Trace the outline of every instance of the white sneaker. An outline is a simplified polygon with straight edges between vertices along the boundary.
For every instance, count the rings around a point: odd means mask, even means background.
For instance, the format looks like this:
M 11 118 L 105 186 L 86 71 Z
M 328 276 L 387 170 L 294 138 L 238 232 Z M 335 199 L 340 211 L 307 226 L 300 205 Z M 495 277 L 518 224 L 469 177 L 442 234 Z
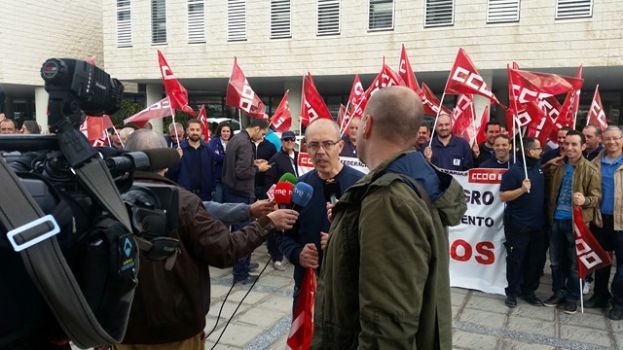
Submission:
M 585 295 L 589 294 L 591 289 L 591 282 L 589 281 L 585 281 L 583 287 L 582 293 Z
M 285 271 L 285 267 L 284 267 L 282 262 L 280 261 L 274 261 L 273 264 L 273 268 L 276 270 L 281 271 Z

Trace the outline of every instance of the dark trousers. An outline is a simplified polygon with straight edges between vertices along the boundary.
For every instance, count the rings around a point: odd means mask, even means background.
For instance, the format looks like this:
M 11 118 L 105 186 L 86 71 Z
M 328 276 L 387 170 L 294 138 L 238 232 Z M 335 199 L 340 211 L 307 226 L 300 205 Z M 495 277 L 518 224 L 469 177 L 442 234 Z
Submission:
M 618 308 L 623 308 L 623 231 L 615 231 L 613 219 L 612 215 L 606 215 L 602 214 L 603 224 L 602 228 L 591 225 L 591 229 L 594 235 L 604 250 L 610 251 L 614 250 L 616 258 L 616 273 L 611 286 L 613 305 Z M 608 285 L 611 269 L 610 265 L 599 270 L 595 271 L 595 287 L 594 292 L 597 297 L 610 298 L 610 293 L 608 290 Z
M 545 234 L 543 230 L 524 228 L 519 230 L 515 230 L 505 227 L 505 234 L 506 242 L 504 243 L 507 253 L 506 264 L 506 276 L 508 285 L 505 291 L 506 295 L 516 297 L 522 295 L 526 296 L 533 295 L 540 283 L 540 278 L 545 262 L 545 256 L 547 247 Z
M 551 230 L 549 249 L 552 274 L 552 289 L 554 294 L 560 298 L 578 302 L 580 294 L 580 286 L 578 274 L 575 241 L 575 233 L 573 232 L 571 220 L 554 220 Z
M 233 267 L 233 276 L 234 282 L 245 280 L 249 277 L 250 261 L 250 255 L 247 255 L 239 260 Z M 254 198 L 242 194 L 224 185 L 223 186 L 223 196 L 224 202 L 235 203 L 244 203 L 248 204 L 252 203 Z M 245 222 L 233 225 L 232 226 L 232 231 L 236 231 L 240 229 L 250 222 Z

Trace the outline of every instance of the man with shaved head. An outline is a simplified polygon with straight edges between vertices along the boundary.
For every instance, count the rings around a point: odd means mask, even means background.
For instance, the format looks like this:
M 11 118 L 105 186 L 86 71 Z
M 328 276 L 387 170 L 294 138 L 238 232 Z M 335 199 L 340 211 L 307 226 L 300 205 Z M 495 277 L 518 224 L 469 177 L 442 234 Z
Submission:
M 430 147 L 426 147 L 423 152 L 424 156 L 435 165 L 443 169 L 462 171 L 468 170 L 472 168 L 474 163 L 471 147 L 467 141 L 460 137 L 455 137 L 452 133 L 452 120 L 451 116 L 443 112 L 438 116 L 435 128 L 435 136 L 431 142 Z
M 422 120 L 422 101 L 412 90 L 404 87 L 389 87 L 376 92 L 368 102 L 357 132 L 357 156 L 371 169 L 370 173 L 349 188 L 332 210 L 332 223 L 316 297 L 314 337 L 311 348 L 326 349 L 348 349 L 363 348 L 386 349 L 451 349 L 451 314 L 449 276 L 449 255 L 447 226 L 458 224 L 466 209 L 463 190 L 451 176 L 437 172 L 413 146 Z

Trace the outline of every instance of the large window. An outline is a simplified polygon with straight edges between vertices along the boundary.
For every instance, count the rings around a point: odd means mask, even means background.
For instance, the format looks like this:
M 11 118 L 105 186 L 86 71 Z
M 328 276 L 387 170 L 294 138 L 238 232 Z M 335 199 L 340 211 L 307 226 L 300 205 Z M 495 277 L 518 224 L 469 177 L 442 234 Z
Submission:
M 556 19 L 579 18 L 592 16 L 592 0 L 557 0 L 556 9 Z
M 340 0 L 318 0 L 317 21 L 317 35 L 334 35 L 340 33 Z
M 205 43 L 204 6 L 204 0 L 188 0 L 188 43 Z
M 290 0 L 271 0 L 270 5 L 270 13 L 271 33 L 270 37 L 273 39 L 282 38 L 291 38 L 291 15 Z
M 246 40 L 246 0 L 227 0 L 227 13 L 228 19 L 227 23 L 228 35 L 228 41 L 242 41 Z
M 519 22 L 519 18 L 520 0 L 489 0 L 488 3 L 487 22 L 490 23 Z
M 453 25 L 454 17 L 453 18 L 454 10 L 454 0 L 426 0 L 425 5 L 425 27 L 444 26 Z
M 152 44 L 165 44 L 167 40 L 166 21 L 166 0 L 151 0 L 152 34 Z
M 131 4 L 130 0 L 117 0 L 117 47 L 131 47 L 132 45 L 131 15 Z
M 370 31 L 391 30 L 393 29 L 393 20 L 394 4 L 393 0 L 369 0 L 369 23 L 368 28 Z

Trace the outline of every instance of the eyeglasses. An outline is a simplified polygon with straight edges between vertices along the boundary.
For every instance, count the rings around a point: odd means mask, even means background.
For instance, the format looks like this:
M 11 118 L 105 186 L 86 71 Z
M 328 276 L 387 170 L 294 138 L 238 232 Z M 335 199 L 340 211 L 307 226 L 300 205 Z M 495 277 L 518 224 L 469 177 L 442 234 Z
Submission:
M 325 151 L 329 151 L 340 141 L 334 141 L 326 140 L 328 141 L 316 142 L 309 142 L 307 145 L 308 150 L 315 152 L 319 150 L 321 146 Z
M 282 141 L 287 142 L 294 142 L 295 140 L 295 138 L 283 138 Z
M 610 138 L 604 138 L 603 140 L 604 144 L 606 142 L 614 141 L 612 142 L 617 141 L 621 139 L 621 137 L 614 137 Z

